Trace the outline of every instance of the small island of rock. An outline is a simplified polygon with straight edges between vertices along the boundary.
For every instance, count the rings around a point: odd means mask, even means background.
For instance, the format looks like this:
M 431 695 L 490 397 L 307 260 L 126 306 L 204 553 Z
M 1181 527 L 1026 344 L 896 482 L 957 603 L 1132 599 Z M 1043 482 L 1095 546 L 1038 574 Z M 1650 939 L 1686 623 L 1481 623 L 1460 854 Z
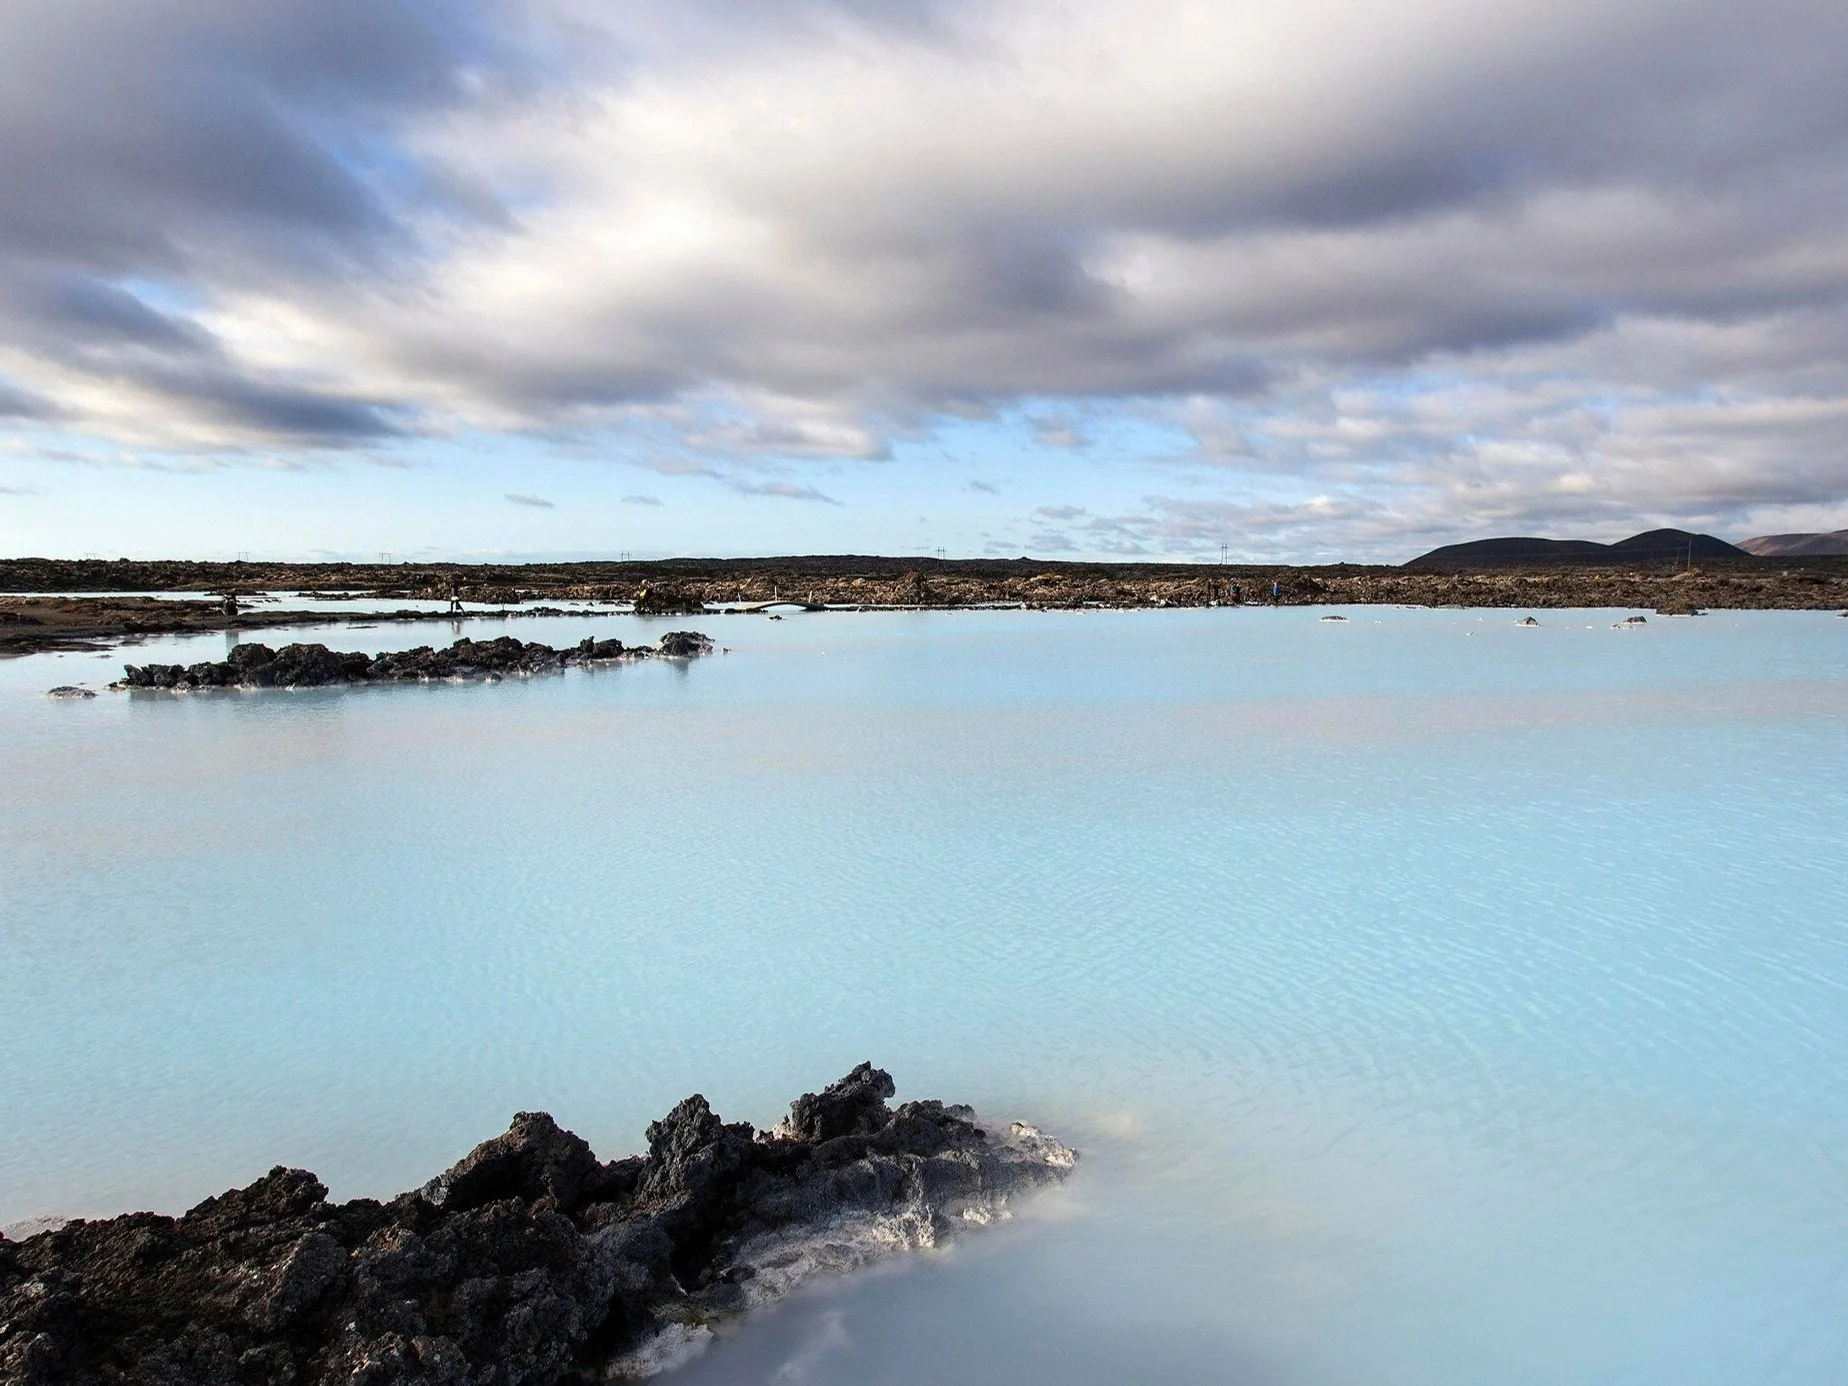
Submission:
M 970 1109 L 926 1100 L 889 1108 L 890 1075 L 863 1063 L 823 1092 L 803 1095 L 773 1131 L 723 1121 L 695 1094 L 647 1129 L 648 1153 L 606 1163 L 545 1113 L 526 1113 L 432 1182 L 388 1201 L 327 1202 L 328 1188 L 309 1172 L 278 1167 L 251 1185 L 210 1198 L 179 1218 L 147 1213 L 65 1224 L 15 1243 L 0 1238 L 0 1380 L 20 1386 L 84 1386 L 136 1382 L 194 1386 L 469 1386 L 547 1386 L 565 1379 L 630 1379 L 651 1375 L 700 1349 L 716 1324 L 775 1298 L 814 1273 L 839 1272 L 1006 1216 L 1009 1198 L 1065 1178 L 1077 1154 L 1027 1125 L 985 1130 Z
M 697 631 L 676 631 L 665 634 L 656 646 L 626 646 L 618 639 L 588 639 L 562 650 L 537 642 L 523 642 L 512 636 L 477 642 L 464 637 L 442 651 L 426 646 L 404 651 L 373 654 L 333 651 L 321 644 L 289 644 L 276 651 L 260 643 L 240 644 L 225 661 L 205 661 L 186 666 L 175 664 L 125 665 L 125 677 L 111 687 L 122 689 L 195 690 L 213 688 L 315 687 L 346 684 L 492 678 L 558 670 L 570 666 L 658 657 L 690 658 L 712 653 L 713 640 Z

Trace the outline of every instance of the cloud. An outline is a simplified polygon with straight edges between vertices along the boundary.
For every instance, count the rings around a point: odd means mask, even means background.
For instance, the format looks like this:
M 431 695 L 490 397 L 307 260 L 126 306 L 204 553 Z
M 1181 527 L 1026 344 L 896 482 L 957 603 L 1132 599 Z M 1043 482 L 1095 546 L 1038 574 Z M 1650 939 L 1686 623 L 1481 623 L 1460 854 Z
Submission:
M 440 24 L 416 6 L 285 1 L 234 14 L 203 0 L 154 0 L 128 7 L 74 0 L 56 7 L 10 6 L 0 77 L 0 364 L 75 428 L 162 447 L 345 446 L 355 440 L 396 436 L 420 405 L 409 397 L 379 398 L 338 361 L 280 362 L 263 335 L 290 332 L 291 305 L 350 284 L 372 293 L 400 281 L 427 246 L 427 227 L 479 219 L 431 191 L 434 165 L 398 138 L 414 121 L 490 100 L 527 62 L 517 46 L 484 23 L 451 17 Z M 223 306 L 246 294 L 274 304 L 278 312 L 263 324 L 222 319 Z
M 1293 515 L 1262 533 L 1370 551 L 1500 525 L 1620 527 L 1654 516 L 1758 530 L 1844 503 L 1848 465 L 1836 443 L 1848 382 L 1848 18 L 1838 0 L 1508 0 L 1485 25 L 1478 7 L 1438 0 L 1413 25 L 1383 0 L 1202 6 L 1190 0 L 996 0 L 957 8 L 910 0 L 578 4 L 578 0 L 514 0 L 468 8 L 354 2 L 15 5 L 0 72 L 0 420 L 43 423 L 131 448 L 213 456 L 355 449 L 472 429 L 619 444 L 625 459 L 668 475 L 707 475 L 743 493 L 837 502 L 801 482 L 739 479 L 819 459 L 882 463 L 946 422 L 1027 416 L 1039 446 L 1105 452 L 1112 411 L 1161 420 L 1180 442 L 1162 463 L 1254 516 Z M 1206 542 L 1155 506 L 1090 541 L 1153 547 Z
M 1089 446 L 1089 440 L 1070 420 L 1061 415 L 1046 415 L 1032 419 L 1035 439 L 1041 446 L 1078 450 Z
M 1343 555 L 1320 550 L 1328 534 L 1372 529 L 1376 536 L 1393 534 L 1394 519 L 1373 502 L 1320 496 L 1300 503 L 1154 495 L 1144 498 L 1140 509 L 1113 515 L 1092 515 L 1077 526 L 1035 534 L 1033 547 L 1040 551 L 1084 551 L 1122 556 L 1165 555 L 1217 558 L 1223 546 L 1237 561 L 1277 561 L 1293 555 L 1317 561 L 1334 561 Z
M 1364 525 L 1352 509 L 1327 515 L 1327 534 L 1340 536 L 1350 556 L 1403 557 L 1439 542 L 1486 533 L 1537 532 L 1612 539 L 1658 524 L 1681 524 L 1739 537 L 1772 522 L 1825 523 L 1848 497 L 1848 456 L 1838 443 L 1848 416 L 1848 388 L 1829 386 L 1819 367 L 1836 349 L 1815 339 L 1817 313 L 1718 325 L 1626 319 L 1569 346 L 1542 345 L 1463 363 L 1439 358 L 1425 371 L 1318 385 L 1203 415 L 1188 405 L 1180 413 L 1212 467 L 1241 473 L 1253 489 L 1331 495 L 1372 506 Z M 1765 359 L 1778 353 L 1800 361 L 1810 387 L 1801 394 L 1770 388 Z M 1230 435 L 1238 441 L 1222 452 L 1217 440 Z
M 1082 507 L 1065 505 L 1061 506 L 1040 506 L 1033 512 L 1036 516 L 1057 521 L 1071 521 L 1083 516 L 1088 512 Z
M 663 505 L 661 499 L 652 495 L 642 494 L 632 494 L 622 497 L 622 504 L 642 506 L 659 507 Z
M 839 507 L 841 502 L 811 487 L 781 482 L 756 483 L 734 478 L 727 482 L 731 489 L 745 495 L 772 497 L 817 502 Z
M 680 477 L 698 476 L 712 478 L 722 478 L 724 474 L 709 463 L 679 456 L 645 456 L 629 459 L 635 464 L 660 475 Z
M 965 483 L 963 490 L 970 493 L 989 494 L 998 494 L 998 486 L 979 479 L 972 479 Z
M 546 509 L 554 509 L 556 505 L 551 501 L 536 495 L 511 493 L 507 493 L 505 499 L 516 506 Z
M 0 495 L 19 497 L 33 496 L 39 494 L 35 488 L 20 486 L 0 485 Z
M 9 384 L 4 378 L 0 378 L 0 420 L 9 418 L 21 420 L 46 418 L 53 412 L 48 404 L 40 398 Z

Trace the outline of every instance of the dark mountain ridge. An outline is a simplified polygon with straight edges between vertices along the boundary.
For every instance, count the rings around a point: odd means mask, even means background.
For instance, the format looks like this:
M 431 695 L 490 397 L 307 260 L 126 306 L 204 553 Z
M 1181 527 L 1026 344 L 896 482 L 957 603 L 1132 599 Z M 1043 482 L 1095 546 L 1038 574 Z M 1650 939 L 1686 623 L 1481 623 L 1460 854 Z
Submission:
M 1501 537 L 1442 546 L 1405 563 L 1405 568 L 1464 569 L 1501 565 L 1560 564 L 1642 564 L 1751 559 L 1751 553 L 1714 536 L 1665 527 L 1641 533 L 1609 545 L 1585 540 L 1561 540 L 1532 537 Z

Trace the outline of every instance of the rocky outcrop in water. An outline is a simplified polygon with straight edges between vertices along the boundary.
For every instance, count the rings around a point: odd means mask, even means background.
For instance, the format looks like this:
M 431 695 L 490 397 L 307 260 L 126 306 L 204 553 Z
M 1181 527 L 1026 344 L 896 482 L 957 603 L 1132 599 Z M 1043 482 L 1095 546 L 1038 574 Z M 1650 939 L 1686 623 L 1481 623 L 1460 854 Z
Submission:
M 17 1243 L 0 1240 L 0 1381 L 28 1386 L 158 1383 L 162 1386 L 544 1386 L 566 1379 L 645 1377 L 701 1346 L 714 1322 L 738 1315 L 818 1272 L 839 1271 L 1004 1216 L 1009 1198 L 1065 1177 L 1076 1154 L 1027 1126 L 985 1131 L 969 1109 L 926 1100 L 891 1108 L 892 1078 L 865 1063 L 821 1093 L 803 1095 L 773 1132 L 722 1121 L 697 1094 L 647 1129 L 648 1153 L 606 1163 L 545 1113 L 527 1113 L 426 1186 L 385 1203 L 363 1198 L 335 1205 L 312 1173 L 278 1167 L 252 1185 L 206 1200 L 179 1219 L 146 1212 L 62 1226 Z
M 657 646 L 624 646 L 620 640 L 587 640 L 562 650 L 509 636 L 479 642 L 464 638 L 441 651 L 425 646 L 406 651 L 373 654 L 333 651 L 320 644 L 291 644 L 276 650 L 259 643 L 240 644 L 224 662 L 205 661 L 191 665 L 127 665 L 117 688 L 190 690 L 216 688 L 312 687 L 344 684 L 504 677 L 510 674 L 535 674 L 577 665 L 658 657 L 688 658 L 711 653 L 713 642 L 700 632 L 680 631 L 665 634 Z
M 699 615 L 705 610 L 705 602 L 699 597 L 671 586 L 644 584 L 633 598 L 633 611 L 639 615 Z

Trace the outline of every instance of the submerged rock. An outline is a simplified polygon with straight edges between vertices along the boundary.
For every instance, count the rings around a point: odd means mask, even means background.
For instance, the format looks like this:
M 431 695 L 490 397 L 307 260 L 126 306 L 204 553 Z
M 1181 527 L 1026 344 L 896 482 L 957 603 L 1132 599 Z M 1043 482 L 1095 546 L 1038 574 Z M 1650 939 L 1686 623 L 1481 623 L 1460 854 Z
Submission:
M 335 652 L 320 644 L 289 644 L 277 650 L 256 642 L 237 645 L 225 661 L 178 665 L 126 665 L 124 677 L 113 688 L 194 690 L 208 688 L 313 687 L 345 684 L 443 679 L 496 679 L 510 673 L 529 674 L 561 669 L 572 665 L 643 659 L 655 655 L 683 658 L 711 653 L 712 641 L 699 632 L 685 631 L 664 635 L 658 647 L 625 645 L 618 639 L 588 639 L 562 650 L 509 636 L 478 642 L 464 637 L 442 651 L 426 646 L 369 656 L 359 652 Z
M 864 1063 L 821 1093 L 803 1095 L 773 1132 L 722 1121 L 697 1094 L 647 1129 L 648 1153 L 606 1163 L 545 1113 L 519 1113 L 508 1132 L 484 1143 L 418 1192 L 333 1205 L 312 1173 L 278 1167 L 251 1185 L 205 1201 L 178 1219 L 144 1212 L 96 1222 L 75 1221 L 17 1242 L 0 1239 L 0 1380 L 25 1386 L 75 1386 L 132 1381 L 219 1386 L 481 1383 L 546 1386 L 564 1379 L 645 1377 L 702 1346 L 715 1323 L 742 1313 L 817 1273 L 836 1272 L 1006 1216 L 1009 1198 L 1065 1177 L 1077 1154 L 1026 1125 L 985 1131 L 969 1109 L 927 1100 L 890 1108 L 891 1076 Z
M 73 685 L 62 685 L 48 689 L 44 696 L 56 699 L 91 699 L 97 695 L 91 690 Z

